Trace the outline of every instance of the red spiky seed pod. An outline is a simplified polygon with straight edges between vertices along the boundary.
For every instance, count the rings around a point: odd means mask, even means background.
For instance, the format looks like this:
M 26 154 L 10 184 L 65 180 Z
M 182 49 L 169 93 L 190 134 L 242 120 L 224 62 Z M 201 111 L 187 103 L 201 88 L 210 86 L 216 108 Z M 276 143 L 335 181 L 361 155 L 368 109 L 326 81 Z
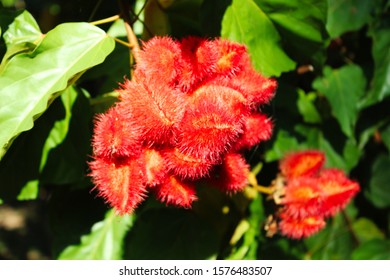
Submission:
M 123 159 L 115 161 L 108 161 L 101 158 L 97 158 L 89 164 L 91 171 L 90 177 L 91 176 L 100 196 L 104 198 L 116 211 L 119 214 L 124 214 L 133 212 L 136 207 L 144 200 L 146 192 L 145 175 L 145 164 L 141 156 L 134 159 Z
M 181 73 L 184 63 L 181 54 L 180 44 L 176 41 L 169 37 L 154 37 L 144 44 L 143 49 L 140 51 L 135 72 L 136 80 L 139 75 L 150 77 L 159 81 L 163 81 L 168 85 L 175 85 L 177 82 Z
M 186 100 L 182 93 L 178 92 L 159 82 L 151 79 L 138 77 L 137 82 L 126 81 L 123 87 L 120 91 L 121 102 L 119 106 L 125 111 L 126 109 L 132 117 L 132 121 L 138 124 L 142 124 L 141 129 L 141 137 L 147 145 L 157 145 L 174 144 L 176 140 L 177 124 L 181 121 L 185 108 Z
M 264 114 L 260 113 L 254 113 L 246 117 L 245 117 L 243 125 L 243 132 L 240 137 L 237 141 L 234 146 L 234 150 L 238 150 L 237 151 L 245 149 L 249 149 L 263 141 L 267 140 L 271 137 L 272 133 L 273 125 L 272 121 Z
M 322 213 L 325 216 L 330 216 L 334 215 L 348 204 L 353 197 L 359 192 L 360 188 L 358 183 L 347 178 L 344 173 L 340 170 L 336 169 L 324 169 L 320 174 L 318 181 L 319 186 L 323 193 L 324 199 Z
M 134 123 L 133 124 L 129 115 L 118 107 L 111 107 L 105 114 L 101 114 L 96 117 L 95 122 L 94 134 L 92 140 L 94 155 L 104 158 L 123 158 L 137 155 L 140 153 L 141 141 L 139 137 L 141 128 Z
M 199 179 L 203 177 L 208 177 L 209 173 L 212 168 L 218 161 L 211 161 L 211 159 L 203 158 L 198 158 L 191 156 L 185 154 L 181 152 L 176 148 L 162 151 L 162 157 L 163 155 L 165 165 L 169 172 L 183 179 L 190 180 L 194 180 Z
M 282 235 L 284 235 L 294 239 L 299 239 L 308 237 L 316 233 L 325 227 L 326 223 L 322 217 L 318 216 L 313 216 L 302 218 L 294 218 L 288 215 L 281 215 L 281 220 L 279 223 L 279 229 Z
M 249 166 L 246 161 L 241 154 L 235 153 L 229 153 L 224 156 L 223 160 L 221 165 L 217 167 L 216 172 L 218 177 L 213 180 L 213 184 L 220 188 L 222 190 L 229 193 L 235 193 L 243 190 L 248 183 L 248 176 L 250 171 Z
M 168 205 L 172 205 L 186 208 L 190 208 L 193 202 L 197 200 L 195 185 L 189 182 L 185 182 L 174 176 L 170 176 L 160 185 L 159 185 L 154 189 L 157 197 L 160 201 Z
M 293 178 L 303 176 L 312 176 L 318 174 L 323 165 L 325 160 L 325 156 L 323 152 L 315 150 L 308 150 L 292 153 L 284 157 L 284 158 L 280 163 L 280 169 L 283 175 L 289 178 Z
M 283 211 L 287 215 L 296 219 L 301 218 L 309 217 L 315 215 L 322 215 L 322 211 L 323 195 L 322 191 L 318 183 L 318 179 L 311 177 L 299 177 L 288 180 L 285 190 L 285 195 L 282 202 L 284 206 Z

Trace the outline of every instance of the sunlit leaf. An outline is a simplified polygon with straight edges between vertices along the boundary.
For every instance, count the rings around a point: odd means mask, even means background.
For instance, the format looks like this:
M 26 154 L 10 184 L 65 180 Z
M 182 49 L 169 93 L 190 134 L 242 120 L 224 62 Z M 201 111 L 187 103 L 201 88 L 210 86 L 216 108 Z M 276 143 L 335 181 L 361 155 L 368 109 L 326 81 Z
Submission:
M 68 247 L 59 255 L 58 259 L 89 260 L 116 260 L 122 258 L 123 250 L 123 242 L 125 234 L 133 224 L 135 216 L 129 215 L 119 216 L 115 214 L 114 210 L 109 210 L 106 215 L 103 221 L 101 221 L 93 225 L 90 233 L 81 237 L 81 241 L 79 245 L 72 245 Z
M 248 48 L 254 65 L 260 72 L 267 76 L 278 76 L 283 72 L 289 71 L 294 69 L 296 64 L 284 51 L 281 46 L 281 38 L 276 28 L 270 19 L 260 7 L 252 0 L 233 0 L 231 6 L 228 7 L 223 18 L 221 35 L 226 38 L 245 44 Z
M 114 41 L 105 34 L 101 29 L 86 23 L 66 23 L 56 27 L 48 33 L 33 53 L 17 55 L 11 59 L 3 70 L 0 80 L 0 118 L 1 122 L 0 135 L 0 158 L 3 157 L 15 137 L 22 132 L 32 128 L 34 120 L 45 111 L 48 105 L 59 92 L 74 82 L 81 73 L 91 67 L 101 63 L 114 47 Z

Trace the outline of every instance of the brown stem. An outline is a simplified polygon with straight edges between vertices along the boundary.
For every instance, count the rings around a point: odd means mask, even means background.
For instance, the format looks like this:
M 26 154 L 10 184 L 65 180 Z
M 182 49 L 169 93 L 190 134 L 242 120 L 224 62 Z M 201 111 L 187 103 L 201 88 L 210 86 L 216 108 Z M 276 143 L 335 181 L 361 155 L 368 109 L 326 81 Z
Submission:
M 129 16 L 130 7 L 127 1 L 125 0 L 119 0 L 119 4 L 121 12 L 121 17 L 124 21 L 126 31 L 128 40 L 130 44 L 132 47 L 130 50 L 130 65 L 134 64 L 133 63 L 133 56 L 135 61 L 137 61 L 139 56 L 140 48 L 137 37 L 136 37 L 131 26 L 131 20 Z

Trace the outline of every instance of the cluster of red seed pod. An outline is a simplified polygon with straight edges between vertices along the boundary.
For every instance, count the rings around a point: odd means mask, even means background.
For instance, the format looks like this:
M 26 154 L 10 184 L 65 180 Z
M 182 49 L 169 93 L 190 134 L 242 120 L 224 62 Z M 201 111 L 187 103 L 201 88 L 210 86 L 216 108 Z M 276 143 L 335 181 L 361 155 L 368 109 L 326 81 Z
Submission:
M 240 44 L 221 39 L 210 40 L 196 37 L 190 37 L 177 41 L 167 37 L 156 37 L 147 42 L 140 53 L 132 80 L 126 80 L 118 91 L 120 100 L 116 105 L 96 118 L 93 140 L 94 159 L 90 164 L 92 179 L 100 195 L 106 199 L 120 214 L 132 212 L 145 197 L 148 192 L 154 193 L 159 200 L 168 204 L 184 207 L 190 207 L 193 201 L 197 199 L 195 185 L 198 180 L 207 178 L 223 191 L 232 192 L 241 190 L 246 186 L 249 167 L 242 155 L 244 150 L 270 138 L 272 131 L 272 121 L 260 111 L 259 106 L 270 101 L 274 94 L 277 85 L 275 80 L 266 78 L 255 71 L 250 62 L 246 47 Z
M 327 169 L 323 168 L 325 156 L 322 152 L 314 150 L 309 150 L 290 154 L 283 159 L 280 163 L 280 169 L 285 182 L 283 189 L 283 196 L 281 202 L 282 207 L 279 216 L 279 229 L 282 234 L 292 238 L 298 239 L 310 236 L 324 228 L 326 224 L 325 219 L 336 214 L 347 205 L 352 198 L 356 195 L 360 188 L 358 183 L 347 178 L 343 171 L 333 168 Z

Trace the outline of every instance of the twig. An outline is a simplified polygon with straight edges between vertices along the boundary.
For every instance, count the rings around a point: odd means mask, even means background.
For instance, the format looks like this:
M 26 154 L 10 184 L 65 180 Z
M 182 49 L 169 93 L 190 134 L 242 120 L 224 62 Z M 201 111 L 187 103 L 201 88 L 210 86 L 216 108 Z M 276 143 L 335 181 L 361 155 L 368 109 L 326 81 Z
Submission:
M 131 57 L 134 57 L 135 61 L 137 61 L 139 56 L 140 48 L 138 41 L 138 40 L 132 29 L 131 24 L 131 20 L 128 13 L 130 9 L 129 5 L 128 4 L 125 0 L 119 0 L 119 4 L 121 12 L 121 16 L 124 21 L 126 31 L 128 40 L 130 44 L 132 47 L 130 50 L 130 65 L 134 64 L 133 63 L 133 58 Z
M 114 16 L 99 20 L 91 22 L 89 23 L 93 25 L 98 25 L 111 22 L 118 20 L 121 17 L 118 15 L 114 15 Z

